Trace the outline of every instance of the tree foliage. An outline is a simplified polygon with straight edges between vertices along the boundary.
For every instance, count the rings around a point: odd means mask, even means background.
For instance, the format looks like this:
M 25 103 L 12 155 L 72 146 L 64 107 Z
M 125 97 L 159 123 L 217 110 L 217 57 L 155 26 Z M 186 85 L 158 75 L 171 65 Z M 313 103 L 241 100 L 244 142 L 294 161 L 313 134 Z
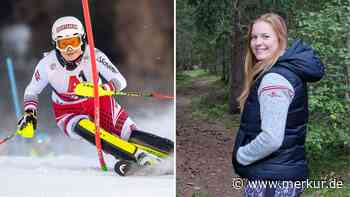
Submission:
M 299 38 L 310 44 L 318 53 L 326 67 L 326 75 L 321 82 L 310 85 L 309 90 L 310 120 L 307 145 L 312 154 L 321 155 L 324 151 L 350 147 L 350 118 L 348 114 L 350 110 L 350 104 L 347 98 L 350 93 L 349 85 L 350 73 L 350 55 L 349 51 L 350 41 L 350 0 L 258 0 L 177 0 L 177 70 L 184 69 L 184 65 L 191 67 L 195 65 L 209 70 L 220 75 L 228 83 L 240 83 L 231 78 L 239 76 L 231 74 L 240 69 L 244 62 L 235 61 L 235 54 L 242 53 L 242 49 L 233 47 L 238 43 L 231 38 L 241 32 L 240 39 L 246 46 L 245 40 L 247 25 L 259 15 L 271 11 L 279 14 L 285 18 L 288 25 L 290 41 Z M 239 24 L 234 24 L 235 17 L 240 17 Z M 243 84 L 233 84 L 239 87 Z M 237 14 L 233 12 L 238 9 Z M 234 72 L 229 72 L 230 68 Z
M 310 87 L 310 98 L 309 103 L 311 115 L 308 137 L 308 147 L 314 153 L 322 154 L 326 150 L 342 147 L 348 148 L 350 141 L 350 119 L 348 115 L 350 111 L 350 104 L 346 98 L 346 94 L 349 90 L 346 82 L 349 77 L 346 72 L 350 59 L 349 47 L 347 44 L 350 38 L 349 31 L 349 17 L 350 5 L 348 1 L 331 0 L 319 5 L 318 9 L 307 9 L 298 11 L 293 19 L 295 22 L 295 27 L 291 29 L 290 33 L 292 37 L 298 37 L 311 44 L 315 48 L 326 67 L 326 75 L 320 82 Z

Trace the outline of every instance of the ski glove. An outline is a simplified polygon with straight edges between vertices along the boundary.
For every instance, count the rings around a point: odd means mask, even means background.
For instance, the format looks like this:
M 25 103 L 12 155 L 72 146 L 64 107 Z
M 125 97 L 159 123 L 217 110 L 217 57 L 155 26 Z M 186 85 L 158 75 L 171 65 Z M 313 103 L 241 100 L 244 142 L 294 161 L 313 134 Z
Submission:
M 103 84 L 102 83 L 102 88 L 107 91 L 115 91 L 118 89 L 116 89 L 114 84 L 111 82 Z
M 32 138 L 36 129 L 37 125 L 37 110 L 35 109 L 27 109 L 24 114 L 19 120 L 17 124 L 17 134 L 21 135 L 23 137 L 28 138 Z

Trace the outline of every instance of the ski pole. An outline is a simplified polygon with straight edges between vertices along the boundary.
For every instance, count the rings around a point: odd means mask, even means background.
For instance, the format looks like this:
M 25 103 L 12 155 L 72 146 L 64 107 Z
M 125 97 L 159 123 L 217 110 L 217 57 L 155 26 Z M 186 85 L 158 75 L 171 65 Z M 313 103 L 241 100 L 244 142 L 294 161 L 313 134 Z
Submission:
M 161 93 L 151 92 L 126 92 L 114 91 L 106 90 L 99 86 L 98 88 L 99 96 L 124 96 L 143 97 L 152 97 L 158 99 L 173 99 L 175 98 L 174 96 L 159 94 Z M 74 91 L 74 94 L 79 96 L 88 97 L 94 97 L 93 87 L 94 87 L 92 83 L 78 83 Z
M 143 97 L 151 97 L 159 99 L 173 99 L 175 98 L 174 96 L 159 94 L 161 93 L 151 92 L 113 92 L 113 96 L 126 96 Z
M 17 132 L 15 132 L 11 134 L 4 138 L 0 140 L 0 144 L 2 144 L 16 136 Z
M 32 122 L 29 123 L 28 123 L 22 128 L 20 128 L 11 134 L 4 138 L 0 140 L 0 144 L 2 144 L 16 136 L 18 134 L 25 138 L 32 138 L 34 134 L 35 130 Z

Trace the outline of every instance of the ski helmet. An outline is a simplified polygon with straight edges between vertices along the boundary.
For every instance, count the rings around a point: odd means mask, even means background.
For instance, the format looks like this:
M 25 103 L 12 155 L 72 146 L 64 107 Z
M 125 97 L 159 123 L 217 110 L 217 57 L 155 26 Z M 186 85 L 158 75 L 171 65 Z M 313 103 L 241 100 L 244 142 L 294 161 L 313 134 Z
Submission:
M 71 16 L 66 16 L 60 18 L 55 21 L 52 27 L 52 40 L 55 41 L 60 38 L 71 37 L 77 35 L 81 36 L 83 38 L 85 37 L 85 33 L 84 28 L 80 20 L 75 17 Z
M 80 38 L 81 43 L 80 44 L 82 51 L 85 51 L 86 40 L 86 36 L 83 25 L 80 21 L 80 20 L 75 17 L 71 16 L 66 16 L 64 17 L 58 18 L 54 23 L 52 27 L 52 31 L 51 38 L 56 51 L 56 56 L 58 60 L 62 66 L 69 70 L 74 70 L 77 66 L 76 61 L 77 61 L 81 58 L 83 54 L 80 55 L 76 60 L 72 61 L 66 61 L 57 47 L 57 41 L 64 38 L 68 38 L 76 36 L 79 36 Z

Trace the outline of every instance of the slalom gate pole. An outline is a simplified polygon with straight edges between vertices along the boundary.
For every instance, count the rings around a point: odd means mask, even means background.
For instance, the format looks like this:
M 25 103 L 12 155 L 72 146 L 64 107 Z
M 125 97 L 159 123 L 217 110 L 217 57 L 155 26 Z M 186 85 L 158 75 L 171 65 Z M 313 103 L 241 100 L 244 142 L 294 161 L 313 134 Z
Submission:
M 17 88 L 16 83 L 14 72 L 13 65 L 11 58 L 7 57 L 6 59 L 6 63 L 7 67 L 8 75 L 10 81 L 12 98 L 15 110 L 17 120 L 18 119 L 19 119 L 21 115 L 21 113 L 18 96 L 17 92 Z M 14 132 L 2 139 L 0 139 L 0 144 L 2 144 L 16 136 L 17 132 Z
M 91 23 L 89 9 L 89 4 L 88 0 L 82 0 L 84 18 L 86 29 L 89 46 L 91 61 L 94 89 L 94 105 L 95 109 L 94 120 L 96 127 L 95 138 L 95 142 L 97 149 L 100 165 L 102 171 L 107 171 L 107 167 L 103 157 L 101 141 L 100 136 L 100 104 L 98 92 L 98 78 L 96 62 L 95 54 L 94 49 L 95 48 Z
M 14 73 L 13 64 L 11 58 L 7 57 L 6 60 L 7 67 L 9 79 L 10 79 L 11 90 L 13 102 L 15 109 L 15 111 L 17 119 L 19 119 L 21 115 L 21 113 L 18 96 L 17 93 L 17 89 L 15 77 Z

